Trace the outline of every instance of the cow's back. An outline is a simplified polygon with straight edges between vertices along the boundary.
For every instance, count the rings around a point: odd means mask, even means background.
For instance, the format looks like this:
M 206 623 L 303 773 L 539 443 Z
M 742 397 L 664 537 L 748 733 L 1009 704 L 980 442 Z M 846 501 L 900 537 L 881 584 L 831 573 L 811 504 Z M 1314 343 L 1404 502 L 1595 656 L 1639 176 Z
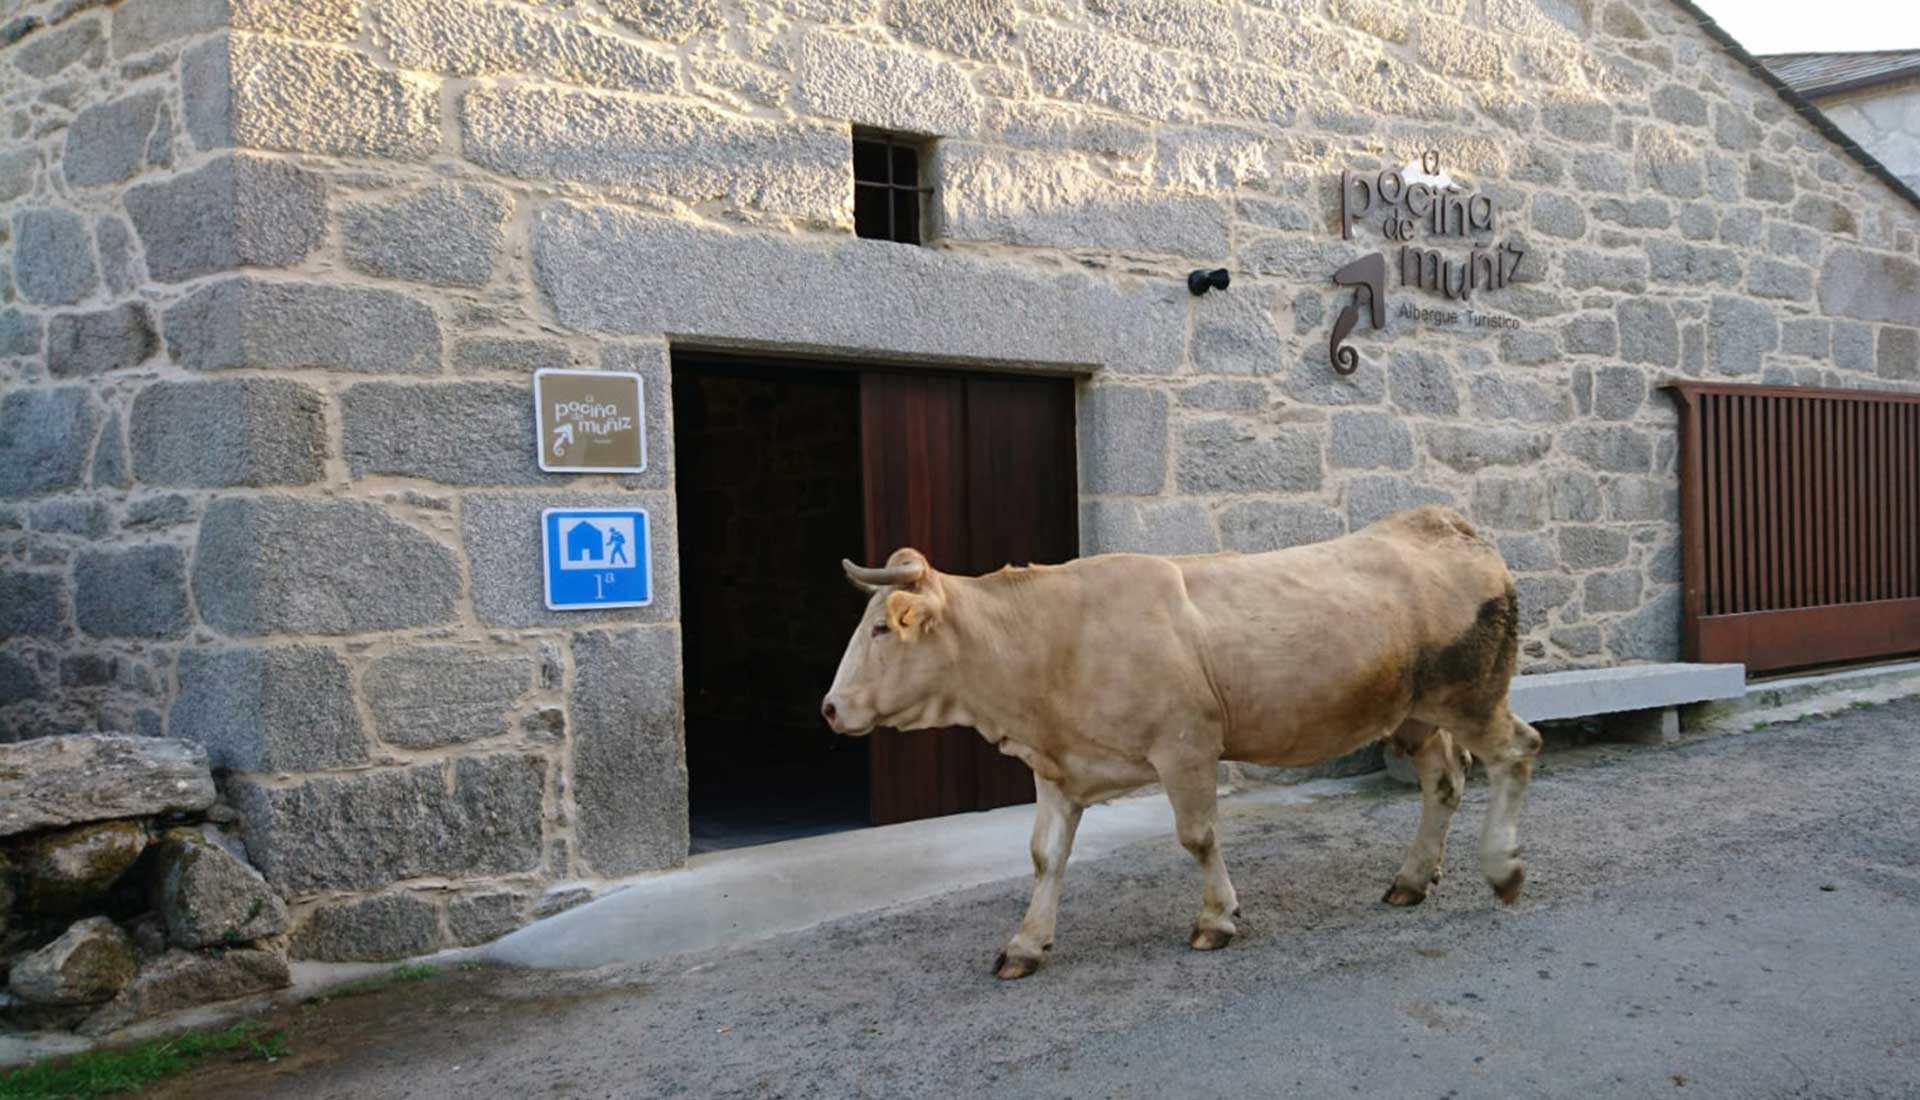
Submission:
M 1397 514 L 1352 534 L 1321 543 L 1258 554 L 1178 558 L 1188 596 L 1202 623 L 1210 675 L 1226 712 L 1225 757 L 1274 764 L 1303 764 L 1331 758 L 1391 732 L 1421 693 L 1479 691 L 1504 696 L 1513 661 L 1515 602 L 1510 576 L 1495 550 L 1456 512 L 1434 506 Z

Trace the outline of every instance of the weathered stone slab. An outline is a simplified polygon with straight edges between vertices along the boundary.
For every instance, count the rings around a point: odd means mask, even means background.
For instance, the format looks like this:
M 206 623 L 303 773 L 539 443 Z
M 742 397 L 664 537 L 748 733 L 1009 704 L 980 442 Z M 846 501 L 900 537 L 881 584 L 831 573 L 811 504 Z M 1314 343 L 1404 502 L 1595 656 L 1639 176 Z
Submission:
M 561 323 L 584 331 L 655 337 L 669 331 L 692 337 L 782 344 L 795 349 L 860 349 L 875 354 L 953 362 L 1096 363 L 1131 372 L 1171 374 L 1183 360 L 1189 293 L 1182 284 L 1112 284 L 1076 274 L 1030 274 L 961 254 L 852 238 L 818 245 L 765 234 L 725 232 L 629 211 L 553 204 L 537 214 L 533 245 L 536 281 L 551 298 Z
M 465 156 L 484 167 L 522 178 L 572 181 L 608 188 L 615 194 L 665 194 L 690 202 L 720 201 L 791 215 L 822 224 L 844 224 L 851 219 L 851 193 L 846 179 L 852 142 L 847 128 L 735 117 L 698 104 L 602 93 L 524 86 L 475 88 L 460 103 Z
M 158 382 L 142 390 L 134 399 L 131 421 L 132 456 L 137 477 L 146 485 L 203 488 L 307 484 L 323 476 L 327 439 L 324 397 L 304 384 L 284 379 L 247 378 L 184 382 Z
M 453 619 L 455 598 L 462 587 L 459 570 L 448 547 L 387 515 L 377 506 L 358 501 L 259 497 L 218 499 L 208 507 L 201 526 L 192 575 L 194 596 L 204 622 L 229 635 L 252 636 L 276 633 L 354 634 L 428 625 Z
M 1151 494 L 1160 493 L 1165 484 L 1168 405 L 1165 393 L 1153 389 L 1104 386 L 1087 390 L 1081 403 L 1079 429 L 1082 469 L 1082 489 L 1089 493 L 1120 493 Z
M 157 112 L 162 108 L 164 94 L 148 90 L 84 109 L 67 130 L 61 164 L 66 181 L 73 187 L 106 187 L 131 178 L 144 167 Z
M 797 96 L 810 114 L 897 131 L 936 134 L 969 134 L 978 128 L 980 101 L 966 73 L 954 64 L 919 51 L 877 46 L 850 36 L 814 30 L 801 40 L 796 67 Z
M 30 912 L 41 915 L 75 914 L 92 906 L 97 912 L 110 888 L 134 865 L 148 845 L 146 829 L 136 821 L 119 820 L 86 824 L 37 835 L 17 853 L 24 906 Z
M 202 149 L 234 147 L 389 160 L 423 160 L 439 148 L 441 136 L 437 82 L 428 77 L 380 69 L 360 51 L 231 32 L 188 50 L 182 57 L 182 92 L 192 136 Z
M 0 572 L 0 637 L 63 638 L 69 633 L 65 604 L 65 584 L 59 575 L 9 570 Z
M 17 997 L 33 1005 L 65 1006 L 95 1004 L 110 1000 L 134 978 L 136 963 L 133 947 L 126 934 L 107 917 L 92 917 L 75 923 L 50 945 L 14 960 L 9 977 L 9 990 Z
M 504 239 L 504 225 L 512 209 L 508 196 L 492 188 L 449 184 L 432 186 L 394 201 L 348 206 L 341 217 L 344 252 L 350 265 L 376 276 L 452 286 L 482 286 L 489 280 Z
M 369 25 L 374 37 L 399 67 L 464 76 L 523 74 L 547 77 L 566 84 L 596 85 L 628 91 L 672 91 L 678 70 L 672 61 L 619 36 L 580 21 L 572 12 L 555 17 L 521 4 L 476 2 L 472 0 L 384 0 L 369 11 Z
M 535 442 L 535 416 L 529 383 L 469 382 L 418 384 L 371 382 L 350 386 L 341 397 L 345 452 L 355 478 L 384 475 L 423 479 L 451 485 L 529 485 L 553 477 L 539 470 Z M 657 435 L 651 439 L 651 450 L 665 449 L 670 441 Z M 475 438 L 493 441 L 491 446 L 475 447 Z
M 1037 90 L 1053 99 L 1104 105 L 1129 114 L 1161 118 L 1181 98 L 1182 68 L 1173 57 L 1118 37 L 1061 27 L 1039 20 L 1027 20 L 1019 28 Z
M 14 284 L 22 299 L 35 305 L 66 305 L 76 303 L 93 292 L 99 282 L 91 236 L 85 220 L 78 214 L 63 209 L 36 208 L 17 211 L 13 217 L 12 263 Z
M 268 787 L 243 778 L 231 782 L 233 801 L 243 817 L 251 854 L 270 884 L 289 896 L 333 890 L 371 890 L 399 880 L 431 875 L 470 877 L 525 873 L 540 867 L 546 762 L 537 756 L 501 754 L 407 768 L 365 772 L 346 777 L 320 777 L 289 787 Z M 635 762 L 614 761 L 609 777 L 630 775 Z M 685 843 L 684 801 L 677 816 L 682 854 Z M 644 845 L 659 838 L 637 834 L 620 842 Z
M 130 302 L 104 310 L 80 313 L 55 314 L 48 323 L 46 353 L 48 373 L 58 379 L 86 377 L 139 365 L 158 350 L 159 342 L 148 307 L 144 303 Z
M 519 927 L 529 899 L 525 895 L 500 892 L 468 895 L 450 899 L 447 908 L 447 926 L 454 945 L 471 946 L 492 940 Z
M 581 858 L 599 875 L 612 877 L 681 864 L 687 856 L 687 772 L 677 718 L 680 668 L 677 632 L 663 627 L 577 633 L 571 643 L 575 672 L 570 711 L 573 725 L 576 830 Z
M 169 942 L 178 947 L 232 947 L 284 932 L 289 922 L 285 903 L 252 867 L 191 829 L 173 829 L 164 834 L 156 845 L 150 891 L 151 905 L 163 922 Z
M 293 646 L 209 651 L 188 650 L 180 654 L 177 671 L 179 690 L 170 710 L 169 727 L 173 735 L 203 744 L 212 768 L 248 772 L 293 772 L 325 770 L 364 764 L 371 755 L 354 698 L 350 671 L 344 659 L 322 647 Z
M 439 919 L 435 906 L 414 894 L 396 893 L 333 905 L 323 905 L 313 910 L 294 933 L 289 950 L 297 958 L 334 962 L 359 961 L 390 961 L 426 954 L 440 946 Z
M 441 335 L 432 310 L 417 300 L 386 290 L 319 284 L 269 282 L 240 275 L 208 284 L 164 311 L 167 349 L 177 364 L 192 370 L 250 369 L 326 369 L 362 373 L 436 373 L 440 369 Z
M 950 141 L 939 148 L 941 186 L 937 193 L 945 235 L 951 239 L 990 241 L 1058 248 L 1100 248 L 1207 259 L 1225 256 L 1228 244 L 1228 218 L 1225 206 L 1213 198 L 1159 193 L 1118 187 L 1075 163 L 1048 154 L 994 149 Z
M 243 266 L 284 267 L 298 263 L 320 245 L 326 233 L 326 189 L 323 177 L 285 161 L 242 154 L 220 157 L 201 169 L 162 181 L 129 188 L 123 201 L 145 247 L 148 270 L 160 282 L 178 282 Z
M 1288 426 L 1267 440 L 1227 419 L 1211 419 L 1190 424 L 1182 433 L 1176 478 L 1181 492 L 1201 494 L 1264 491 L 1302 492 L 1318 490 L 1324 477 L 1321 431 Z
M 446 646 L 426 646 L 399 651 L 374 660 L 363 675 L 363 693 L 380 737 L 389 744 L 415 749 L 460 744 L 508 733 L 508 714 L 519 698 L 533 687 L 534 664 L 527 655 L 486 653 Z
M 1347 522 L 1341 514 L 1323 506 L 1288 502 L 1253 501 L 1231 507 L 1222 512 L 1219 518 L 1221 541 L 1225 548 L 1250 553 L 1260 552 L 1319 542 L 1346 534 Z
M 68 735 L 0 745 L 0 836 L 95 821 L 204 810 L 214 803 L 215 792 L 205 752 L 200 746 L 179 740 L 107 735 Z
M 182 1009 L 284 988 L 291 982 L 287 961 L 277 950 L 239 949 L 202 952 L 175 949 L 143 967 L 135 979 L 120 994 L 84 1022 L 78 1030 L 87 1035 L 104 1035 L 143 1019 Z
M 1826 313 L 1867 321 L 1888 322 L 1920 328 L 1920 262 L 1901 256 L 1848 247 L 1832 249 L 1823 265 L 1819 282 L 1819 303 Z
M 192 623 L 187 599 L 185 555 L 178 546 L 144 545 L 131 547 L 82 551 L 75 559 L 73 570 L 75 619 L 81 630 L 94 637 L 156 639 L 184 637 Z

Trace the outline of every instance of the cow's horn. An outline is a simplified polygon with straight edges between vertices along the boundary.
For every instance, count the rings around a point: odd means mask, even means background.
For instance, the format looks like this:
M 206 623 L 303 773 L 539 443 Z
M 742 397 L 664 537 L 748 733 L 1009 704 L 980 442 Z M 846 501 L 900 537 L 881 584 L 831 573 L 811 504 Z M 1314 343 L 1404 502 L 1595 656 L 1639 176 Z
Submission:
M 919 581 L 925 572 L 923 563 L 914 561 L 878 568 L 863 567 L 843 558 L 842 566 L 847 576 L 854 585 L 866 591 L 873 591 L 881 587 L 893 585 L 910 585 Z

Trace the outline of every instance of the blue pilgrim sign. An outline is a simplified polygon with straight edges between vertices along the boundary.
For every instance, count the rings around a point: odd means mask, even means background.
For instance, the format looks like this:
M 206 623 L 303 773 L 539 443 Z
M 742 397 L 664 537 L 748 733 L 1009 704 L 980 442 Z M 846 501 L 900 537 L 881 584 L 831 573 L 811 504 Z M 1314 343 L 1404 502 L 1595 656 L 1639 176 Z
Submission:
M 545 604 L 551 611 L 646 606 L 651 602 L 651 546 L 647 512 L 639 509 L 546 509 L 542 515 L 543 554 L 545 566 Z

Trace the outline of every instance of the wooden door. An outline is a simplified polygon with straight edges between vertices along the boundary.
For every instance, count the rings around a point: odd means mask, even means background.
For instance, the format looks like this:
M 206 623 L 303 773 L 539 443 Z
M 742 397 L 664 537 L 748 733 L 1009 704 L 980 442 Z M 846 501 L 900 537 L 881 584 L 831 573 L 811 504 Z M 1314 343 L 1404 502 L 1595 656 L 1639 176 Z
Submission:
M 1077 554 L 1076 483 L 1072 381 L 1011 376 L 873 372 L 862 378 L 862 444 L 866 507 L 866 546 L 869 564 L 878 564 L 900 546 L 916 546 L 942 571 L 975 575 L 1008 564 L 1066 561 Z M 1023 764 L 994 750 L 971 729 L 885 732 L 871 738 L 872 821 L 883 824 L 1029 801 L 1033 798 L 1032 776 Z

